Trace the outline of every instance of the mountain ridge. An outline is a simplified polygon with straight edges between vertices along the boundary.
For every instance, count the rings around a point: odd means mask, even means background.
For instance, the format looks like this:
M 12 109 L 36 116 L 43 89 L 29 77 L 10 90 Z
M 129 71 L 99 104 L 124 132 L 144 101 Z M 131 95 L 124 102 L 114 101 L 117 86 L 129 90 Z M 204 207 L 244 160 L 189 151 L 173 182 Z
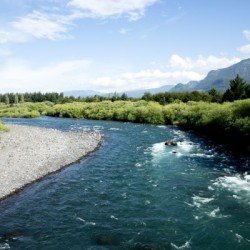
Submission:
M 234 79 L 237 75 L 237 74 L 241 77 L 246 81 L 250 81 L 250 59 L 244 59 L 237 63 L 225 68 L 215 70 L 211 70 L 203 80 L 197 81 L 196 82 L 192 81 L 186 84 L 179 84 L 175 85 L 171 90 L 170 88 L 170 92 L 191 91 L 197 90 L 198 91 L 208 91 L 213 88 L 222 93 L 224 92 L 229 88 L 230 80 Z
M 126 91 L 120 92 L 115 92 L 119 95 L 122 95 L 124 92 L 128 97 L 137 98 L 141 98 L 145 92 L 150 92 L 151 94 L 155 94 L 161 92 L 167 92 L 174 86 L 172 85 L 164 85 L 158 88 L 144 89 L 139 89 Z M 64 96 L 72 96 L 76 98 L 79 97 L 89 97 L 97 95 L 106 97 L 110 95 L 112 96 L 115 93 L 113 92 L 109 92 L 109 93 L 91 90 L 74 90 L 70 91 L 64 91 Z
M 245 81 L 250 82 L 250 58 L 241 60 L 241 61 L 228 67 L 209 71 L 206 77 L 199 81 L 191 81 L 185 84 L 181 83 L 175 84 L 164 85 L 158 88 L 132 90 L 128 91 L 118 92 L 116 93 L 120 95 L 124 93 L 129 97 L 137 98 L 141 98 L 145 92 L 150 92 L 148 93 L 154 94 L 162 92 L 182 92 L 199 91 L 203 91 L 207 92 L 213 88 L 222 93 L 226 91 L 229 88 L 230 80 L 234 79 L 237 75 L 237 74 L 245 80 Z M 72 91 L 65 91 L 64 94 L 66 96 L 83 97 L 99 95 L 100 96 L 107 96 L 115 94 L 113 93 L 107 93 L 98 91 L 90 90 L 74 90 Z

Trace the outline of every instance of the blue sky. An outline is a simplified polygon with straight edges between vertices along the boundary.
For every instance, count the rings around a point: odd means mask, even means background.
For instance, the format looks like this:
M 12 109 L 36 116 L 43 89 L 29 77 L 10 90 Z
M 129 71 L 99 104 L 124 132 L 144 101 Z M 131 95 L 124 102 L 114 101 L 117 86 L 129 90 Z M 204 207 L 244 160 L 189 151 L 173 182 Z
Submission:
M 250 1 L 244 0 L 117 0 L 0 0 L 0 92 L 53 91 L 77 90 L 122 91 L 144 88 L 153 88 L 168 84 L 185 83 L 191 80 L 199 80 L 205 77 L 210 70 L 227 67 L 243 59 L 250 57 Z

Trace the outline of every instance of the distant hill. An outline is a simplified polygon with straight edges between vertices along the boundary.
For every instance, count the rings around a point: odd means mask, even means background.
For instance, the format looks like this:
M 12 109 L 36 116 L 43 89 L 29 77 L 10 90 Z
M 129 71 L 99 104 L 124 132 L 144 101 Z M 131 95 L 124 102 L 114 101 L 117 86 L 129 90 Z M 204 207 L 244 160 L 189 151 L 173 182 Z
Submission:
M 214 70 L 210 71 L 206 77 L 203 80 L 199 81 L 192 81 L 186 84 L 178 84 L 174 86 L 174 87 L 170 89 L 170 92 L 175 92 L 192 91 L 196 90 L 201 91 L 208 91 L 213 88 L 220 92 L 224 92 L 229 88 L 229 84 L 230 80 L 234 79 L 238 73 L 245 81 L 249 82 L 250 80 L 250 59 L 246 59 L 229 67 L 222 69 Z
M 236 77 L 238 73 L 245 81 L 250 82 L 250 59 L 245 59 L 238 63 L 226 68 L 215 70 L 210 71 L 204 79 L 200 81 L 191 81 L 186 84 L 179 83 L 175 85 L 165 85 L 158 88 L 144 89 L 140 89 L 129 91 L 125 91 L 128 97 L 138 98 L 142 97 L 145 92 L 149 92 L 152 94 L 163 92 L 176 92 L 195 91 L 193 90 L 202 91 L 208 91 L 213 88 L 222 93 L 226 91 L 229 87 L 229 82 Z M 101 92 L 90 90 L 75 90 L 69 91 L 64 92 L 64 96 L 84 97 L 97 95 L 104 96 L 112 95 L 115 93 L 109 93 Z M 120 95 L 125 92 L 118 92 L 119 96 Z
M 167 92 L 174 86 L 172 85 L 165 85 L 163 86 L 162 86 L 158 88 L 145 89 L 141 89 L 129 91 L 125 91 L 125 94 L 126 93 L 128 97 L 139 98 L 141 98 L 144 94 L 146 92 L 150 92 L 151 94 L 155 94 L 161 92 Z M 124 92 L 119 92 L 118 94 L 120 95 Z
M 139 98 L 141 98 L 145 92 L 150 92 L 151 94 L 155 94 L 161 92 L 166 92 L 170 90 L 173 86 L 174 85 L 165 85 L 158 88 L 146 89 L 140 89 L 122 92 L 118 92 L 119 95 L 121 95 L 124 93 L 126 93 L 128 97 Z M 81 97 L 93 96 L 97 95 L 102 96 L 107 96 L 111 95 L 111 96 L 115 93 L 109 93 L 101 92 L 90 90 L 73 90 L 71 91 L 66 91 L 64 92 L 64 96 L 72 96 L 76 97 L 76 98 L 80 96 Z
M 93 90 L 73 90 L 71 91 L 66 91 L 64 92 L 64 96 L 72 96 L 76 98 L 78 97 L 82 97 L 93 96 L 97 95 L 102 96 L 107 95 L 107 93 L 95 91 Z

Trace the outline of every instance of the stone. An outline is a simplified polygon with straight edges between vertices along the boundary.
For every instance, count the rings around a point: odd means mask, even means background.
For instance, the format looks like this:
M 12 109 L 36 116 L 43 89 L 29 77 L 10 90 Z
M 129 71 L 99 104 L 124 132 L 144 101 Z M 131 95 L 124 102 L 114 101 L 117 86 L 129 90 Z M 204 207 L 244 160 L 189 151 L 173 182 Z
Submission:
M 166 141 L 165 144 L 167 146 L 177 146 L 177 142 L 173 141 Z

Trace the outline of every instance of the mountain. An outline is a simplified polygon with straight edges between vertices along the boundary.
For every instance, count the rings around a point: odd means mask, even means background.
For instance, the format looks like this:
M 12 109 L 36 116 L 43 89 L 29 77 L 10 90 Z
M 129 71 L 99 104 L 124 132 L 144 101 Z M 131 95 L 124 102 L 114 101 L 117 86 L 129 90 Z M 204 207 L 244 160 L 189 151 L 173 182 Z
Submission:
M 66 95 L 67 97 L 72 96 L 76 98 L 80 96 L 81 97 L 94 96 L 96 95 L 103 96 L 107 95 L 107 93 L 95 91 L 93 90 L 74 90 L 70 91 L 67 91 L 63 92 L 65 97 Z
M 191 81 L 186 84 L 179 83 L 170 89 L 169 92 L 178 92 L 193 91 L 199 83 L 198 81 Z
M 245 81 L 250 82 L 250 58 L 241 61 L 229 67 L 221 69 L 215 70 L 210 71 L 204 79 L 200 81 L 191 81 L 186 84 L 179 83 L 175 85 L 165 85 L 158 88 L 144 89 L 140 89 L 129 91 L 122 92 L 118 92 L 119 96 L 120 94 L 125 93 L 130 97 L 138 98 L 142 97 L 145 92 L 149 92 L 152 94 L 163 92 L 178 92 L 195 91 L 193 90 L 202 91 L 208 91 L 213 88 L 222 93 L 226 91 L 229 87 L 230 80 L 234 79 L 237 74 L 245 80 Z M 111 96 L 115 93 L 109 93 L 101 92 L 90 90 L 76 90 L 72 91 L 68 91 L 64 92 L 64 96 L 84 97 L 97 95 L 102 96 L 106 96 L 111 95 Z
M 162 86 L 158 88 L 145 89 L 141 89 L 129 91 L 125 91 L 126 95 L 129 97 L 137 98 L 141 98 L 144 94 L 146 92 L 150 92 L 151 94 L 155 94 L 161 92 L 167 92 L 174 86 L 172 85 L 166 85 Z M 122 92 L 118 93 L 120 95 L 125 92 Z
M 170 90 L 173 86 L 174 85 L 165 85 L 158 88 L 144 89 L 140 89 L 122 92 L 118 92 L 119 95 L 121 95 L 124 93 L 129 97 L 137 98 L 141 98 L 145 92 L 150 92 L 151 94 L 155 94 L 161 92 L 166 92 Z M 80 96 L 81 97 L 93 96 L 97 95 L 102 96 L 107 96 L 111 95 L 111 96 L 115 93 L 109 93 L 101 92 L 90 90 L 73 90 L 71 91 L 66 91 L 64 92 L 64 96 L 72 96 L 76 97 L 76 98 Z
M 200 91 L 208 91 L 213 88 L 220 92 L 225 92 L 229 87 L 230 80 L 231 80 L 235 78 L 237 74 L 241 77 L 246 81 L 249 82 L 250 80 L 250 59 L 246 59 L 229 67 L 222 69 L 214 70 L 210 71 L 206 77 L 203 80 L 199 81 L 192 81 L 186 84 L 178 84 L 174 86 L 174 87 L 170 89 L 170 92 L 174 92 L 193 91 L 195 90 Z

